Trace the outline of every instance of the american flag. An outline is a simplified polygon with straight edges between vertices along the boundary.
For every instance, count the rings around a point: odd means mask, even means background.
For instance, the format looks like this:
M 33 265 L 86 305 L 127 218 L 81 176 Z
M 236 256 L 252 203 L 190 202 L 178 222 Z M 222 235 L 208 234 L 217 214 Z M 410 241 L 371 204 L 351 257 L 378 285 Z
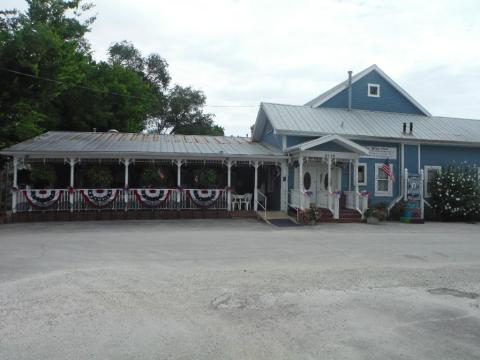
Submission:
M 383 171 L 391 181 L 395 181 L 395 177 L 391 167 L 388 159 L 386 159 L 383 165 Z

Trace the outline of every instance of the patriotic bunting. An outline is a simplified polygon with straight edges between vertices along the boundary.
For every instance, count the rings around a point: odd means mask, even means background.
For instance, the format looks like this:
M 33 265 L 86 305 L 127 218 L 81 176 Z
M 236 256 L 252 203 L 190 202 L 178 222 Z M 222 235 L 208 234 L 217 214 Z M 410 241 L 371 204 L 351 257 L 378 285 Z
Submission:
M 57 203 L 61 196 L 61 190 L 51 189 L 46 190 L 23 190 L 24 195 L 30 204 L 35 207 L 45 209 L 50 207 Z
M 82 189 L 81 192 L 86 201 L 95 207 L 100 208 L 106 207 L 114 201 L 118 194 L 118 189 Z
M 191 199 L 196 205 L 204 208 L 212 206 L 215 202 L 219 199 L 221 191 L 217 189 L 188 189 L 188 194 Z
M 135 189 L 135 194 L 138 200 L 143 204 L 149 207 L 156 207 L 160 206 L 160 204 L 164 202 L 169 198 L 170 192 L 168 189 Z

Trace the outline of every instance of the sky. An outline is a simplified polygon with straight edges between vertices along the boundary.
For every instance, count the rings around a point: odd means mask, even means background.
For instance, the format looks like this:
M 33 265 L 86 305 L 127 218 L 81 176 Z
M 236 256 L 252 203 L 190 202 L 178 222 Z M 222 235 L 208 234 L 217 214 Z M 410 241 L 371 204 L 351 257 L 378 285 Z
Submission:
M 105 59 L 108 47 L 116 41 L 129 40 L 144 54 L 158 53 L 168 61 L 173 83 L 202 90 L 207 96 L 207 111 L 215 114 L 215 121 L 224 127 L 227 135 L 246 135 L 255 121 L 260 101 L 301 105 L 346 79 L 348 70 L 358 72 L 375 63 L 434 115 L 474 118 L 480 119 L 480 28 L 480 0 L 432 1 L 406 0 L 297 0 L 293 1 L 271 0 L 91 0 L 97 6 L 90 12 L 98 16 L 88 37 L 97 60 Z M 25 2 L 18 0 L 2 0 L 2 8 L 25 9 Z

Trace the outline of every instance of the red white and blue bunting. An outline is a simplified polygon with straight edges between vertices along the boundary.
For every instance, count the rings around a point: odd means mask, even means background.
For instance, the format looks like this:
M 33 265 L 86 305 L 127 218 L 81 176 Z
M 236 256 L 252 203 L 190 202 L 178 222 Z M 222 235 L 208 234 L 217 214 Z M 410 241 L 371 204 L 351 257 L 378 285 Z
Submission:
M 187 191 L 190 198 L 196 205 L 204 208 L 212 206 L 219 198 L 221 193 L 220 189 L 188 189 Z
M 112 203 L 118 195 L 119 191 L 118 189 L 82 189 L 81 192 L 86 201 L 95 207 L 100 208 L 105 207 Z
M 166 189 L 135 189 L 135 194 L 138 200 L 143 204 L 149 207 L 157 207 L 159 206 L 168 199 L 170 194 L 170 190 Z
M 39 208 L 45 209 L 51 207 L 57 203 L 60 198 L 62 193 L 61 190 L 51 189 L 47 189 L 45 190 L 24 190 L 23 193 L 29 203 L 33 206 Z

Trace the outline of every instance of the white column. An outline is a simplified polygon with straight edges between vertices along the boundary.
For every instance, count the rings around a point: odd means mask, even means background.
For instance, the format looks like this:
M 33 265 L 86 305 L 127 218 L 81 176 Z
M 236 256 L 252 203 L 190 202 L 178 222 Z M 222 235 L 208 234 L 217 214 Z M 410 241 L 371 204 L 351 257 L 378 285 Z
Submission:
M 13 160 L 13 182 L 12 186 L 14 189 L 12 193 L 12 213 L 16 213 L 17 200 L 18 184 L 17 174 L 18 166 L 18 158 L 14 157 Z
M 128 158 L 126 158 L 122 160 L 122 161 L 125 167 L 125 172 L 124 187 L 124 191 L 123 189 L 124 195 L 125 211 L 129 210 L 128 209 L 129 193 L 129 165 L 131 164 L 131 160 Z
M 331 209 L 331 202 L 332 198 L 331 193 L 331 158 L 328 154 L 326 157 L 327 157 L 327 184 L 328 198 L 327 196 L 328 202 L 328 208 Z
M 258 171 L 259 163 L 260 162 L 256 161 L 254 163 L 254 170 L 255 168 L 254 177 L 254 211 L 257 211 L 258 207 L 257 205 L 258 197 L 258 189 L 257 191 L 258 185 Z
M 354 200 L 355 198 L 355 203 L 354 205 L 356 209 L 359 209 L 359 197 L 358 192 L 359 194 L 358 177 L 358 166 L 359 162 L 358 158 L 354 160 L 354 185 L 355 193 Z
M 180 188 L 181 186 L 181 169 L 183 162 L 181 159 L 177 159 L 176 161 L 177 169 L 177 187 Z M 181 193 L 180 189 L 177 189 L 177 203 L 180 203 L 181 201 Z
M 421 217 L 422 221 L 424 218 L 424 173 L 423 169 L 420 169 L 420 190 L 420 201 Z
M 304 161 L 303 156 L 299 156 L 298 161 L 299 165 L 298 169 L 299 173 L 298 177 L 299 181 L 299 197 L 298 195 L 299 201 L 299 207 L 303 209 L 305 201 L 304 196 L 305 198 L 304 191 L 303 172 L 303 163 Z
M 281 196 L 280 210 L 283 211 L 287 211 L 288 209 L 288 165 L 286 160 L 281 162 L 281 168 L 281 180 L 280 178 L 281 183 L 280 187 L 281 191 L 280 198 Z
M 406 167 L 404 170 L 404 185 L 403 183 L 404 189 L 404 200 L 407 201 L 408 195 L 407 197 L 408 189 L 408 170 Z
M 74 187 L 74 175 L 75 165 L 77 162 L 78 161 L 73 158 L 67 159 L 70 166 L 70 183 L 69 185 L 72 190 Z M 74 208 L 74 193 L 70 191 L 69 192 L 69 198 L 70 208 L 70 212 L 73 212 Z
M 230 211 L 232 210 L 231 205 L 231 172 L 232 162 L 233 161 L 229 160 L 227 162 L 227 188 L 228 186 L 227 195 L 227 207 L 228 211 Z

